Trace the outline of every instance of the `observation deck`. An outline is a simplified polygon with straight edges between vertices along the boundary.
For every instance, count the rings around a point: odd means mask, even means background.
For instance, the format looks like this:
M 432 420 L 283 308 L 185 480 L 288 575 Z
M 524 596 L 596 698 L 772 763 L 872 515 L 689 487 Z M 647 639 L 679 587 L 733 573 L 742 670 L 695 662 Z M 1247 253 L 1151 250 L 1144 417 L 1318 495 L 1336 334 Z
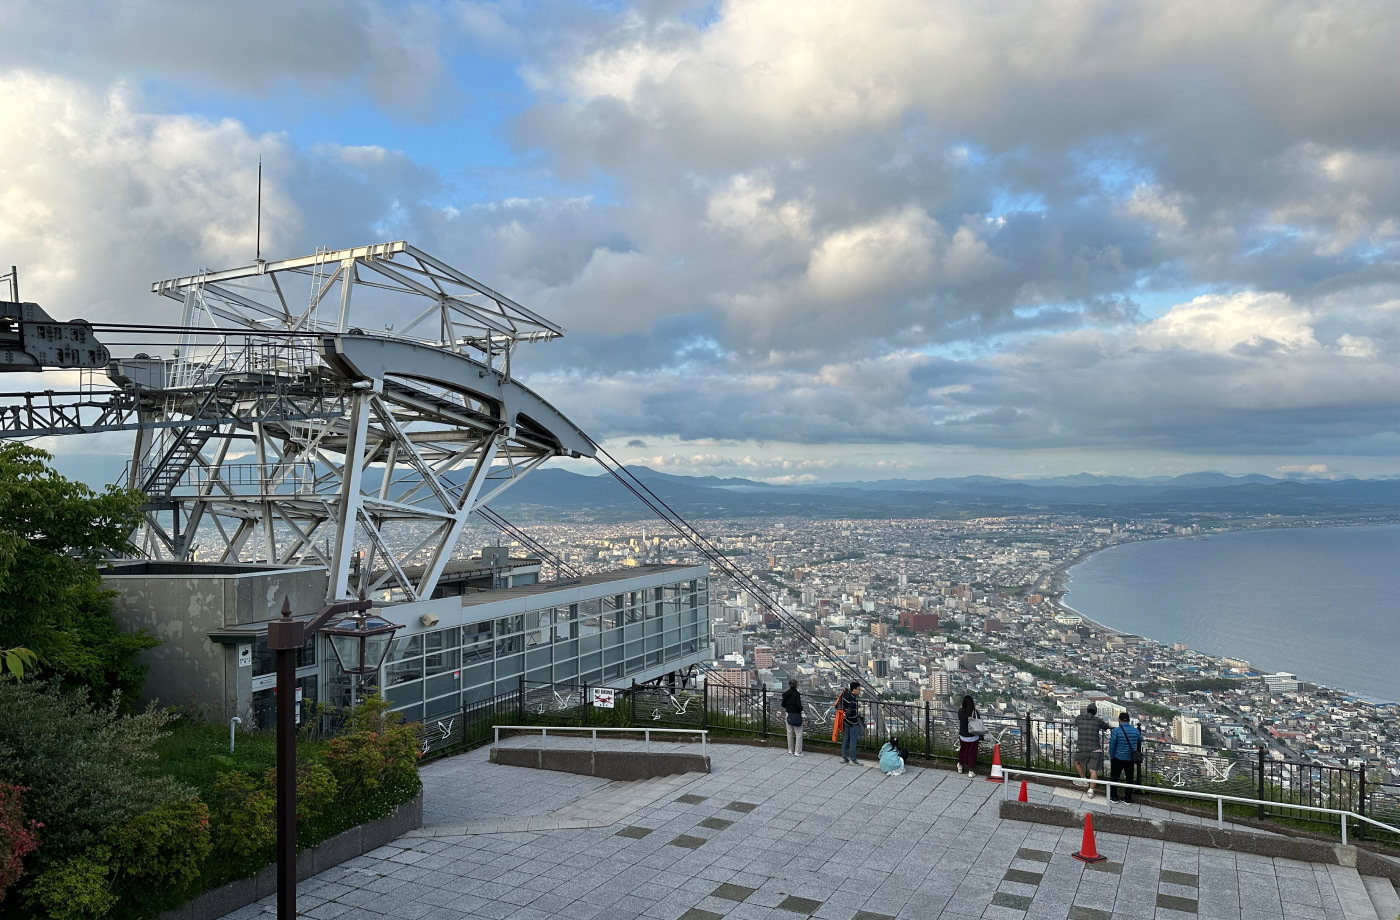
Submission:
M 493 918 L 651 918 L 655 920 L 793 920 L 808 916 L 829 920 L 969 920 L 1105 920 L 1109 918 L 1393 920 L 1378 912 L 1357 869 L 1099 832 L 1096 845 L 1107 861 L 1089 866 L 1070 857 L 1081 847 L 1081 830 L 1001 818 L 1002 786 L 940 769 L 915 767 L 903 776 L 886 776 L 873 766 L 842 766 L 834 755 L 810 751 L 799 759 L 765 746 L 709 744 L 713 773 L 628 783 L 488 763 L 486 748 L 424 766 L 425 827 L 302 883 L 298 900 L 310 917 Z M 1031 800 L 1093 810 L 1105 808 L 1071 791 L 1038 788 Z M 1180 822 L 1200 820 L 1139 805 L 1114 805 L 1113 811 Z M 273 909 L 271 900 L 228 914 L 226 920 L 249 920 Z M 699 745 L 678 744 L 675 751 L 699 751 Z

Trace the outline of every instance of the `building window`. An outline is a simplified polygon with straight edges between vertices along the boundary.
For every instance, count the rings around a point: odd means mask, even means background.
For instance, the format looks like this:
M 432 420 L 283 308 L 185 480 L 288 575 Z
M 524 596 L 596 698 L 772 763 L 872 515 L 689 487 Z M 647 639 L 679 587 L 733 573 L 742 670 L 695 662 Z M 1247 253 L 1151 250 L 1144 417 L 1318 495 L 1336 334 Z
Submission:
M 555 619 L 553 641 L 560 642 L 578 637 L 577 604 L 572 606 L 555 608 L 554 615 Z
M 423 662 L 422 657 L 423 637 L 419 635 L 395 639 L 386 660 L 385 683 L 388 688 L 411 681 L 421 679 L 423 675 Z
M 475 662 L 489 660 L 493 657 L 492 652 L 493 632 L 492 623 L 488 622 L 469 625 L 462 628 L 462 642 L 463 652 L 462 659 L 464 665 Z
M 253 638 L 253 656 L 252 673 L 253 677 L 276 673 L 275 653 L 268 647 L 266 633 L 262 632 Z M 296 652 L 296 668 L 314 666 L 317 662 L 316 635 L 312 635 L 306 641 L 303 647 Z

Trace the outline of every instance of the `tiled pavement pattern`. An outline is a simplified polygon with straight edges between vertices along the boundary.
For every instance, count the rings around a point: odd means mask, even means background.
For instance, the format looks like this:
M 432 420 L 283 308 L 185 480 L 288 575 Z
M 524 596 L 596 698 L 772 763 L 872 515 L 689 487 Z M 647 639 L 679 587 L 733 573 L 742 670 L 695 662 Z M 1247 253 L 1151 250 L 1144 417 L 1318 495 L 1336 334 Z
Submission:
M 842 766 L 836 757 L 811 753 L 799 759 L 763 747 L 710 745 L 713 769 L 656 799 L 646 783 L 634 784 L 637 807 L 612 826 L 407 837 L 303 882 L 298 889 L 301 914 L 315 920 L 342 918 L 566 920 L 802 920 L 965 920 L 979 918 L 1042 920 L 1197 920 L 1346 920 L 1328 867 L 1100 833 L 1096 847 L 1109 861 L 1087 867 L 1069 855 L 1079 850 L 1083 831 L 1001 820 L 995 813 L 1002 787 L 942 770 L 916 769 L 888 778 L 871 766 Z M 560 812 L 593 795 L 625 799 L 626 784 L 488 763 L 485 749 L 425 766 L 425 823 L 439 827 Z M 225 920 L 247 920 L 276 912 L 274 898 L 229 914 Z

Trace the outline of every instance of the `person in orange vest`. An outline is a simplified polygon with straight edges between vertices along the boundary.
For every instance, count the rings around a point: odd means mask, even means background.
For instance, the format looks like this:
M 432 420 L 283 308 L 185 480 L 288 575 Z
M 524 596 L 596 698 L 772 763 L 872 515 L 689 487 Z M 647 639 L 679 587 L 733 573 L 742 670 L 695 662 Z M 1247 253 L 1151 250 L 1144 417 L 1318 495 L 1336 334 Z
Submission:
M 857 745 L 863 730 L 863 718 L 859 702 L 860 683 L 852 680 L 848 689 L 842 692 L 836 702 L 836 707 L 843 714 L 842 757 L 842 764 L 854 764 L 859 763 L 857 756 Z

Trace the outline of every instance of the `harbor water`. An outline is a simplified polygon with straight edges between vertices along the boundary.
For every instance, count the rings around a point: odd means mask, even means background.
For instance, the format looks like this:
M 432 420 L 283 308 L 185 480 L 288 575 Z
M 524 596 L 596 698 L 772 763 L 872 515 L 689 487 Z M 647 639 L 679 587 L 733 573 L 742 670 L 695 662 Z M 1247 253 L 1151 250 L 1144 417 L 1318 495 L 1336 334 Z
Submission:
M 1165 643 L 1183 643 L 1202 653 L 1245 659 L 1263 671 L 1291 671 L 1303 680 L 1337 688 L 1376 700 L 1400 702 L 1400 525 L 1248 531 L 1197 538 L 1152 540 L 1120 545 L 1094 555 L 1071 569 L 1066 605 L 1113 630 L 1141 635 Z

